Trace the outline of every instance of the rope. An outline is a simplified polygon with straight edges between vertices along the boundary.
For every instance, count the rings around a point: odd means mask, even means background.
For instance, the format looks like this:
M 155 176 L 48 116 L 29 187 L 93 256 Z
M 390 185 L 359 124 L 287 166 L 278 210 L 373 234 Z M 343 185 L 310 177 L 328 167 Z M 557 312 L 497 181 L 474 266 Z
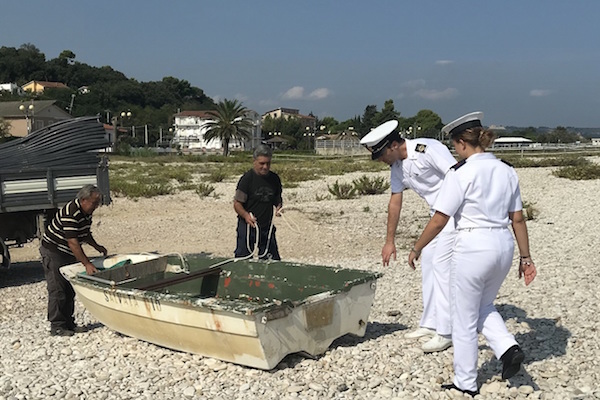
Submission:
M 273 213 L 271 218 L 269 230 L 266 243 L 265 250 L 263 254 L 258 254 L 259 250 L 260 229 L 257 221 L 254 226 L 255 232 L 255 244 L 252 250 L 250 248 L 250 225 L 247 224 L 246 243 L 247 249 L 251 256 L 255 258 L 255 259 L 259 259 L 263 257 L 268 253 L 274 225 L 274 218 L 277 212 L 277 208 L 273 205 Z M 245 257 L 236 260 L 246 259 L 251 257 Z
M 283 221 L 285 222 L 292 232 L 299 234 L 302 234 L 302 232 L 299 226 L 295 221 L 290 219 L 288 222 L 288 220 L 281 211 L 284 207 L 283 206 L 280 210 L 280 214 L 279 214 Z M 294 225 L 296 227 L 292 227 L 291 223 L 290 225 L 290 220 Z

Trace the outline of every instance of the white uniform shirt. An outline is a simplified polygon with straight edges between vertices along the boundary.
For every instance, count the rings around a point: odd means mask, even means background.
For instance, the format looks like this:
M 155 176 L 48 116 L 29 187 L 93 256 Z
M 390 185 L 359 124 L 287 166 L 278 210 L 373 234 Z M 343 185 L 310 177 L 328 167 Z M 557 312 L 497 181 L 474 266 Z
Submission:
M 514 168 L 497 159 L 492 153 L 475 153 L 449 171 L 444 181 L 434 206 L 435 210 L 449 216 L 454 216 L 457 229 L 501 227 L 507 227 L 510 223 L 508 213 L 521 210 L 522 206 L 518 178 Z
M 407 158 L 403 160 L 396 161 L 391 167 L 391 189 L 392 193 L 399 193 L 408 188 L 412 189 L 427 202 L 433 215 L 433 206 L 435 202 L 442 184 L 444 177 L 450 168 L 457 163 L 446 146 L 434 139 L 420 138 L 421 139 L 406 140 Z

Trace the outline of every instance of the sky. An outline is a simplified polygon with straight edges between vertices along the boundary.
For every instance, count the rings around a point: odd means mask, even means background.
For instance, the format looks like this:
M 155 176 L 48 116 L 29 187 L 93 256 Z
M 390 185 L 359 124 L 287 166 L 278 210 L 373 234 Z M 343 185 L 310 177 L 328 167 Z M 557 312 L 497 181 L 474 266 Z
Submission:
M 98 67 L 107 65 L 138 81 L 158 81 L 167 75 L 187 81 L 215 100 L 238 99 L 245 106 L 261 114 L 280 107 L 294 108 L 306 115 L 312 113 L 320 118 L 330 116 L 340 121 L 362 115 L 367 105 L 376 105 L 379 111 L 390 98 L 402 117 L 411 117 L 424 108 L 434 111 L 447 123 L 468 112 L 484 111 L 484 125 L 600 128 L 600 0 L 567 1 L 527 0 L 480 1 L 388 0 L 241 1 L 72 0 L 2 0 L 0 19 L 0 46 L 19 47 L 27 42 L 34 45 L 50 60 L 65 50 L 74 51 L 77 61 Z

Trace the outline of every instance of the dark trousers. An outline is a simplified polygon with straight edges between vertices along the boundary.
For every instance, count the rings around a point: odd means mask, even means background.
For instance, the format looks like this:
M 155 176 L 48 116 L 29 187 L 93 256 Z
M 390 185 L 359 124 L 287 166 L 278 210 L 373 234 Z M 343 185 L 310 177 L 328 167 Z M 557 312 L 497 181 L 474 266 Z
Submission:
M 77 262 L 74 256 L 40 246 L 40 252 L 46 280 L 48 293 L 48 319 L 51 324 L 51 328 L 71 329 L 75 327 L 74 314 L 74 301 L 75 293 L 71 285 L 60 273 L 59 268 L 66 265 L 72 264 Z
M 244 220 L 238 218 L 237 233 L 237 242 L 235 252 L 235 257 L 245 257 L 250 255 L 254 249 L 256 238 L 256 229 L 248 226 Z M 266 259 L 281 260 L 276 239 L 276 229 L 274 225 L 270 239 L 269 236 L 269 228 L 261 228 L 259 234 L 259 249 L 258 253 L 261 259 Z M 268 251 L 265 252 L 268 244 Z

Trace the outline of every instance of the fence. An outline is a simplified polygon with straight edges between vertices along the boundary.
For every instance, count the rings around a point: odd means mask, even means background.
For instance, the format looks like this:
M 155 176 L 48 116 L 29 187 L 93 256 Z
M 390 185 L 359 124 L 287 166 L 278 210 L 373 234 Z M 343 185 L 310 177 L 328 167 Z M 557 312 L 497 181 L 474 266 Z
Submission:
M 318 155 L 365 155 L 369 154 L 368 150 L 362 145 L 358 141 L 352 140 L 317 140 L 315 144 L 315 153 Z

